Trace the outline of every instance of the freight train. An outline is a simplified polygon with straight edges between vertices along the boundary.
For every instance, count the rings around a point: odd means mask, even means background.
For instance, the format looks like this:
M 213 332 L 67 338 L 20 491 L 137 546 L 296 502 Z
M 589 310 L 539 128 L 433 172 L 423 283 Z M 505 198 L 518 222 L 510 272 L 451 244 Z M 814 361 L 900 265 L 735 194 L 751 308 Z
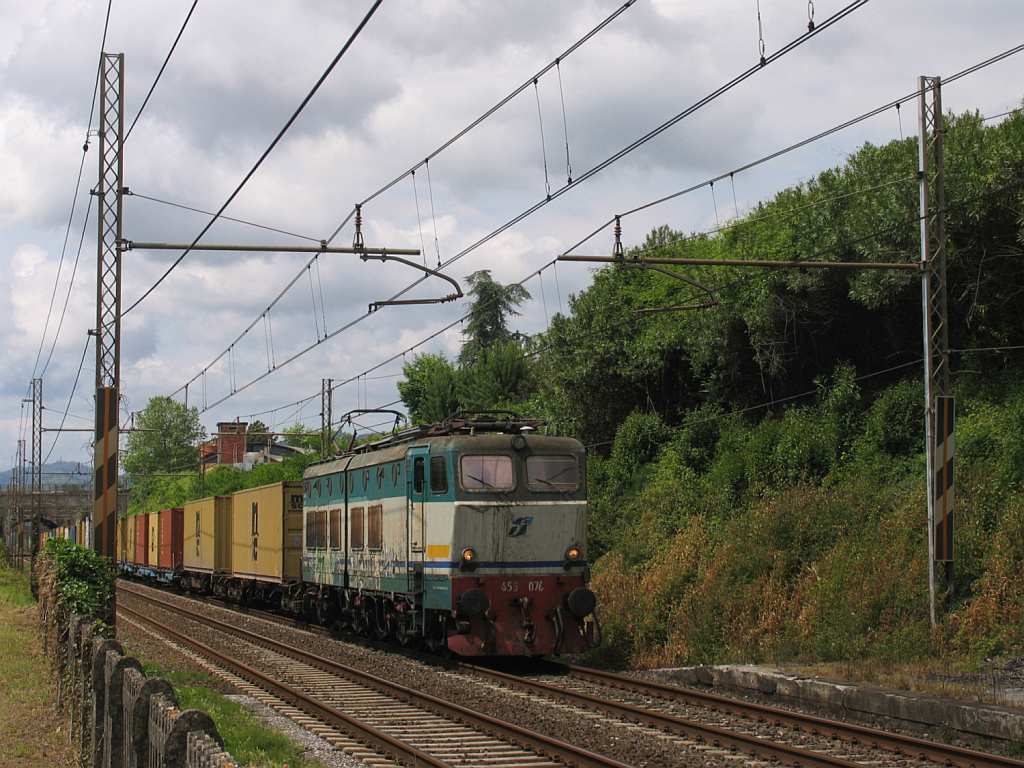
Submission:
M 471 656 L 534 656 L 585 651 L 601 642 L 586 553 L 585 450 L 577 440 L 539 435 L 536 422 L 510 418 L 452 418 L 441 424 L 408 429 L 308 467 L 301 483 L 286 482 L 195 501 L 178 508 L 119 520 L 118 555 L 123 573 L 246 604 L 268 606 L 339 630 Z

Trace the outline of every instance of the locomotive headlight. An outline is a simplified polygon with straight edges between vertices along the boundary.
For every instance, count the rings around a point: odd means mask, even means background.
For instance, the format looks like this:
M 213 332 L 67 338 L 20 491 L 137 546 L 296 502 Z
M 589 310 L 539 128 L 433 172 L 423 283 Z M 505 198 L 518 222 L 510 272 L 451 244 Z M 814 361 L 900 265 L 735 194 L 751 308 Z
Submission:
M 475 566 L 477 559 L 477 554 L 472 547 L 467 547 L 462 550 L 461 557 L 461 563 L 462 567 L 467 569 Z
M 565 557 L 567 561 L 572 562 L 578 561 L 581 557 L 582 553 L 579 547 L 574 544 L 567 549 L 565 553 Z

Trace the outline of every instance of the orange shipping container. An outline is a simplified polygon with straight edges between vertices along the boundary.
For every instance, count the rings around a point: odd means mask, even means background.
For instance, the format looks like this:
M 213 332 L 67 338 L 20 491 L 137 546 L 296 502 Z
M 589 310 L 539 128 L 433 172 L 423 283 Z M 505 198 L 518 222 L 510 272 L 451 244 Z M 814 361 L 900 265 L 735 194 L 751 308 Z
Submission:
M 149 547 L 149 535 L 148 514 L 140 514 L 133 517 L 135 529 L 135 545 L 132 559 L 132 563 L 136 565 L 145 565 L 147 560 L 147 554 Z
M 183 508 L 173 508 L 159 511 L 159 529 L 158 566 L 162 569 L 180 570 L 182 566 L 183 546 Z

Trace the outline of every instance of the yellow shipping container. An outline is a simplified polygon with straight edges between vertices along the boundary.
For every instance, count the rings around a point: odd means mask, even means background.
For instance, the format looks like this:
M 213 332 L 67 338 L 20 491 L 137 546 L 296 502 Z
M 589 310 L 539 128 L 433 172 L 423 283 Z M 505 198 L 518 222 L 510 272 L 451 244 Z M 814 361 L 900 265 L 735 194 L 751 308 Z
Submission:
M 232 517 L 230 496 L 215 496 L 184 504 L 184 543 L 183 562 L 185 570 L 206 573 L 231 571 L 231 531 Z
M 159 566 L 158 560 L 159 552 L 159 528 L 159 515 L 155 512 L 149 514 L 148 525 L 148 547 L 146 561 L 146 565 L 150 566 L 155 568 Z
M 301 576 L 302 531 L 303 519 L 303 490 L 301 482 L 285 482 L 237 492 L 232 497 L 232 525 L 231 572 L 236 577 L 272 581 L 299 580 Z

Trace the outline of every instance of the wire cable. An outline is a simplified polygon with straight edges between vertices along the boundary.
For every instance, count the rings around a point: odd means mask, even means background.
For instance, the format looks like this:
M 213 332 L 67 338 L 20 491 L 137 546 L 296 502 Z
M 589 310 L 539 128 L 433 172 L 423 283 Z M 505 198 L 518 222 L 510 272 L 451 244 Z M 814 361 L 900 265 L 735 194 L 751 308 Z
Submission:
M 221 214 L 220 219 L 261 229 L 320 244 L 320 239 L 283 229 Z M 211 216 L 216 216 L 215 212 L 205 210 L 179 203 L 155 197 L 129 190 L 125 192 L 125 196 L 137 197 L 144 200 L 188 211 Z
M 82 146 L 82 155 L 75 184 L 73 198 L 52 293 L 42 335 L 33 368 L 32 378 L 35 378 L 46 337 L 64 260 L 80 189 L 86 156 L 89 146 L 89 136 L 91 132 L 97 97 L 104 49 L 108 31 L 112 5 L 112 0 L 108 0 L 94 85 L 85 140 Z
M 384 0 L 374 0 L 372 5 L 336 55 L 290 117 L 258 159 L 217 212 L 193 240 L 189 247 L 184 250 L 158 279 L 137 299 L 122 312 L 122 317 L 127 315 L 153 292 L 187 256 L 241 191 L 281 140 L 326 80 L 376 12 Z
M 122 146 L 128 140 L 135 126 L 146 107 L 155 89 L 189 22 L 198 3 L 198 0 L 194 0 L 185 19 L 178 32 L 159 70 L 129 128 L 122 142 Z
M 39 376 L 44 376 L 51 360 L 64 323 L 70 298 L 72 292 L 86 232 L 88 228 L 89 217 L 92 207 L 92 195 L 90 195 L 88 202 L 79 243 L 77 249 L 59 321 L 46 360 Z
M 60 430 L 63 430 L 78 384 L 84 363 L 90 344 L 91 336 L 87 335 L 78 367 L 70 394 L 56 435 L 45 458 L 42 462 L 44 466 L 48 461 L 54 450 L 60 435 Z
M 561 187 L 438 265 L 440 269 L 458 261 L 536 212 L 564 193 L 588 180 L 603 170 L 748 79 L 763 68 L 755 64 L 701 99 L 671 117 L 582 174 L 570 183 Z M 820 33 L 828 29 L 867 3 L 870 0 L 854 0 L 811 31 L 802 34 L 766 59 L 770 63 L 776 61 Z M 346 331 L 370 317 L 373 313 L 369 311 L 354 318 L 325 336 L 320 343 Z M 387 301 L 396 301 L 425 281 L 421 277 L 389 297 Z M 316 346 L 315 343 L 300 350 L 277 365 L 276 370 L 284 367 Z M 266 377 L 272 371 L 268 371 L 254 378 L 237 391 L 242 391 Z M 331 236 L 336 236 L 355 213 L 354 208 Z M 299 277 L 297 275 L 275 299 L 275 304 Z M 203 370 L 207 370 L 223 356 L 223 352 Z M 527 88 L 534 82 L 532 77 L 522 88 Z M 365 199 L 361 205 L 374 198 L 379 192 Z M 184 385 L 170 395 L 175 395 L 183 389 Z M 544 71 L 556 66 L 553 61 Z M 618 10 L 624 10 L 632 3 L 628 3 Z M 393 182 L 380 190 L 390 188 Z M 398 179 L 405 178 L 405 172 Z

